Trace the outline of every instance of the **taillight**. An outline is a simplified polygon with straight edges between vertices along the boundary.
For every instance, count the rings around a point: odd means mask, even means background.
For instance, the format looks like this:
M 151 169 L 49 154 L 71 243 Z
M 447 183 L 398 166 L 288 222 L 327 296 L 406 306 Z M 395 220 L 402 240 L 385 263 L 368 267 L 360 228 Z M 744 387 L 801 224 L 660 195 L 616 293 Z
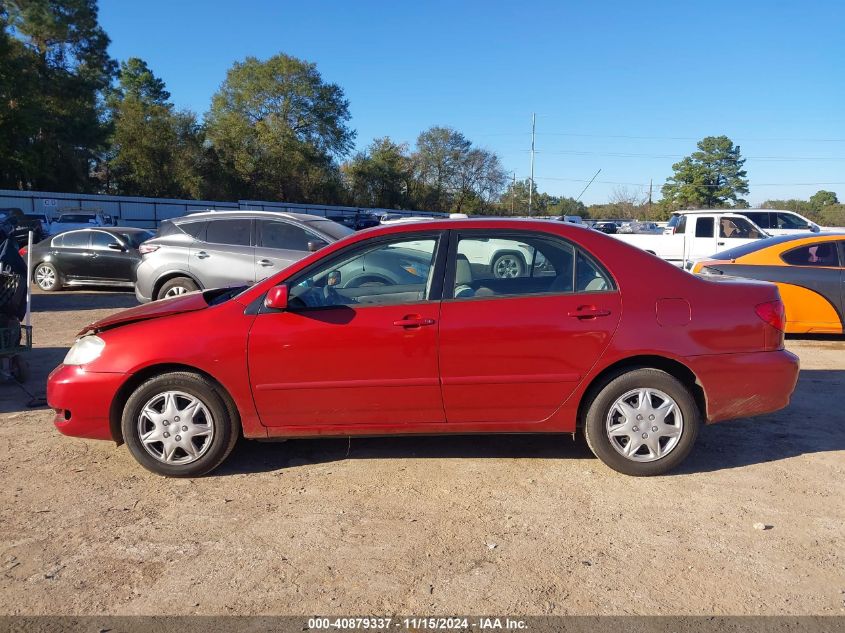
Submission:
M 779 300 L 758 304 L 755 309 L 756 313 L 762 320 L 781 332 L 784 332 L 786 323 L 784 304 Z
M 27 247 L 23 247 L 19 249 L 19 253 L 21 257 L 26 257 L 27 253 Z
M 160 247 L 159 245 L 142 243 L 138 249 L 141 254 L 148 254 L 157 251 Z

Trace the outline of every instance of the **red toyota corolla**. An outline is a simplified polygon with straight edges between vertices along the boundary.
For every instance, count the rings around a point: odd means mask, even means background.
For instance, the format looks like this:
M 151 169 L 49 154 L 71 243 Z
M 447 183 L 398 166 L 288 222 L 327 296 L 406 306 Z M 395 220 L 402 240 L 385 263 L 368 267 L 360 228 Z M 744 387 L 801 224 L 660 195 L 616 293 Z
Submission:
M 768 283 L 697 278 L 657 258 L 596 231 L 551 221 L 455 219 L 377 228 L 353 235 L 250 287 L 195 293 L 127 310 L 88 326 L 49 378 L 48 398 L 58 430 L 68 435 L 126 443 L 134 458 L 152 472 L 172 476 L 197 476 L 213 470 L 228 456 L 240 434 L 248 438 L 457 433 L 583 433 L 594 453 L 611 468 L 630 475 L 655 475 L 677 466 L 692 449 L 700 424 L 775 411 L 787 405 L 798 376 L 798 360 L 783 347 L 784 312 L 776 287 Z

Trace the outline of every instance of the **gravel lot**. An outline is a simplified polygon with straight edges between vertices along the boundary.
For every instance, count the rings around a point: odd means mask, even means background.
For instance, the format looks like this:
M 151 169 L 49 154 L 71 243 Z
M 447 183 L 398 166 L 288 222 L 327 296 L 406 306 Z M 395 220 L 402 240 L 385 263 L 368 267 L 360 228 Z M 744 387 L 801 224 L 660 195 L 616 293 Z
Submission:
M 680 473 L 653 479 L 626 478 L 607 469 L 569 436 L 304 440 L 278 444 L 242 441 L 226 464 L 212 476 L 192 481 L 161 479 L 139 468 L 122 446 L 62 437 L 52 426 L 50 410 L 26 408 L 29 397 L 15 384 L 0 385 L 0 612 L 4 614 L 460 614 L 845 614 L 845 338 L 791 339 L 787 346 L 802 357 L 802 375 L 792 406 L 778 414 L 707 427 Z M 85 323 L 135 303 L 133 294 L 81 291 L 34 295 L 36 348 L 29 358 L 33 371 L 27 389 L 43 394 L 45 378 Z

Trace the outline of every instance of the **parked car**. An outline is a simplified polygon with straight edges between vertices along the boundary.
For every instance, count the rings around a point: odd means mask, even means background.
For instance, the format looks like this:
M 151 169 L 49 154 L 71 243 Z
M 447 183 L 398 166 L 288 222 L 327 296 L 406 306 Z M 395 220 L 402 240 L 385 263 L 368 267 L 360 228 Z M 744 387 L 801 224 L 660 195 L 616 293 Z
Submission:
M 33 231 L 33 242 L 40 241 L 44 236 L 41 223 L 38 219 L 32 218 L 23 213 L 22 209 L 16 208 L 4 208 L 0 210 L 0 224 L 6 225 L 5 232 L 12 235 L 19 247 L 28 244 L 29 232 Z
M 694 263 L 693 272 L 705 275 L 725 275 L 773 282 L 778 286 L 785 308 L 786 322 L 785 329 L 786 333 L 845 334 L 845 237 L 845 233 L 804 234 L 777 237 L 721 252 Z
M 188 215 L 162 223 L 156 236 L 141 246 L 142 260 L 137 269 L 136 296 L 141 303 L 204 289 L 254 283 L 275 273 L 310 253 L 354 232 L 349 228 L 323 217 L 314 215 L 256 211 L 208 211 Z
M 138 248 L 142 242 L 152 237 L 153 233 L 147 230 L 128 227 L 113 228 L 105 227 L 74 230 L 50 237 L 32 246 L 33 282 L 43 291 L 54 291 L 66 286 L 134 286 L 135 269 L 141 258 Z M 19 252 L 26 257 L 26 246 Z
M 360 212 L 341 215 L 337 215 L 327 216 L 327 219 L 334 221 L 354 230 L 361 230 L 379 225 L 380 221 L 380 216 L 371 212 Z
M 49 216 L 45 213 L 28 213 L 24 215 L 28 221 L 32 223 L 32 226 L 36 226 L 40 227 L 40 239 L 34 240 L 35 242 L 39 241 L 48 235 L 49 227 L 51 223 Z
M 751 209 L 747 210 L 737 210 L 737 212 L 749 218 L 758 226 L 771 235 L 788 235 L 810 232 L 819 233 L 822 229 L 816 223 L 794 212 L 785 210 Z
M 617 233 L 618 229 L 616 223 L 612 222 L 598 222 L 592 227 L 596 230 L 606 234 L 612 235 Z
M 732 211 L 728 212 L 715 210 L 691 210 L 674 213 L 667 226 L 669 233 L 657 234 L 618 234 L 613 236 L 679 266 L 688 267 L 693 260 L 724 250 L 770 237 L 746 217 Z
M 253 286 L 194 293 L 119 312 L 89 325 L 48 379 L 47 396 L 58 430 L 68 435 L 126 443 L 131 454 L 146 469 L 167 476 L 199 476 L 222 464 L 239 438 L 279 439 L 300 437 L 491 433 L 584 433 L 593 452 L 611 468 L 632 475 L 655 475 L 674 469 L 690 452 L 701 424 L 771 412 L 787 406 L 798 376 L 798 358 L 783 348 L 783 307 L 774 284 L 691 275 L 616 239 L 568 223 L 487 219 L 397 224 L 353 235 L 327 246 Z M 481 239 L 527 244 L 544 255 L 550 275 L 501 278 L 471 269 L 465 255 Z M 403 257 L 387 256 L 397 281 L 344 287 L 345 273 L 365 267 L 365 259 L 391 251 L 411 251 L 429 265 L 409 276 L 402 274 Z
M 65 231 L 76 229 L 89 228 L 93 226 L 105 227 L 114 224 L 110 216 L 106 216 L 101 213 L 97 212 L 82 210 L 77 210 L 71 211 L 63 210 L 54 222 L 50 223 L 49 232 L 50 235 L 55 235 Z

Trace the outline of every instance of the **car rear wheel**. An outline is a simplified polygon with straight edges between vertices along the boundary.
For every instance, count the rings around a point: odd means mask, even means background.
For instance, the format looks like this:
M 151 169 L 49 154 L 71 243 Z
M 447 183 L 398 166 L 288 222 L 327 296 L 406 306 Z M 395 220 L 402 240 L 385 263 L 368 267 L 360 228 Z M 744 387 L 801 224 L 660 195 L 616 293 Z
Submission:
M 700 423 L 700 413 L 690 390 L 676 378 L 660 370 L 649 368 L 642 368 L 629 371 L 613 378 L 598 391 L 587 409 L 584 429 L 587 442 L 593 453 L 613 470 L 634 476 L 662 475 L 678 466 L 689 453 L 695 441 Z
M 53 291 L 61 289 L 62 285 L 60 275 L 58 270 L 53 264 L 44 262 L 37 265 L 33 274 L 35 282 L 42 291 Z
M 193 292 L 199 289 L 196 283 L 188 277 L 176 277 L 164 283 L 158 293 L 157 299 L 168 298 L 174 297 Z
M 491 266 L 492 272 L 495 278 L 504 279 L 521 277 L 523 275 L 525 267 L 523 260 L 520 256 L 512 253 L 507 253 L 496 256 Z
M 143 466 L 156 474 L 173 477 L 192 477 L 204 475 L 219 466 L 231 452 L 238 438 L 237 414 L 218 393 L 219 388 L 203 376 L 187 372 L 168 372 L 152 378 L 141 384 L 129 397 L 124 407 L 121 423 L 123 437 L 133 457 Z

